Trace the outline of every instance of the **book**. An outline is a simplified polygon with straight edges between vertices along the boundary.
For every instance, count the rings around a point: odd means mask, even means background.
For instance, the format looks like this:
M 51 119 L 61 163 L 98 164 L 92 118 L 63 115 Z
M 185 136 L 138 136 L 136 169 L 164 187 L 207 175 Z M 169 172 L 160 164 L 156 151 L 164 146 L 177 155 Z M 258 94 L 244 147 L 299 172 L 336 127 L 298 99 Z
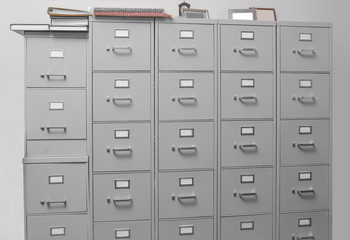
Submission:
M 51 17 L 51 26 L 88 26 L 89 24 L 89 22 L 87 17 Z
M 85 11 L 73 9 L 59 8 L 53 7 L 49 7 L 47 11 L 47 13 L 51 16 L 55 16 L 80 17 L 85 17 L 92 16 L 92 15 L 89 11 Z
M 47 24 L 11 24 L 10 26 L 10 30 L 15 31 L 49 31 L 50 29 L 49 25 Z
M 97 16 L 109 16 L 130 17 L 160 17 L 169 18 L 173 17 L 169 14 L 165 14 L 164 9 L 150 8 L 104 8 L 96 7 L 98 8 L 94 8 L 94 15 Z
M 80 31 L 84 32 L 88 31 L 88 27 L 86 26 L 50 26 L 50 30 L 53 31 Z

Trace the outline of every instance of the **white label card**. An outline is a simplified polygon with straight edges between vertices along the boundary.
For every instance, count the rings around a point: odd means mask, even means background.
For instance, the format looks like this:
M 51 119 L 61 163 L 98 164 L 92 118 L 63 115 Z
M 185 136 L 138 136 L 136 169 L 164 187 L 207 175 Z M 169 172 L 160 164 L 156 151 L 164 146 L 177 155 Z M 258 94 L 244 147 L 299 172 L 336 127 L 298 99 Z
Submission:
M 253 88 L 255 85 L 255 80 L 253 79 L 241 79 L 241 87 L 249 87 Z
M 299 36 L 299 40 L 302 41 L 312 41 L 312 34 L 310 33 L 300 33 Z
M 299 172 L 299 181 L 305 181 L 312 180 L 312 173 L 310 172 Z
M 130 130 L 115 130 L 115 139 L 117 139 L 130 138 Z
M 118 38 L 129 38 L 130 36 L 129 30 L 127 29 L 115 29 L 115 36 L 113 37 Z
M 232 16 L 232 20 L 254 20 L 254 14 L 251 12 L 235 12 L 230 16 Z
M 116 229 L 115 232 L 115 237 L 116 239 L 123 238 L 130 238 L 130 229 Z
M 182 235 L 194 235 L 194 226 L 192 225 L 181 225 L 183 226 L 179 226 L 179 234 Z
M 194 37 L 194 31 L 192 30 L 180 30 L 180 39 L 193 39 Z
M 49 110 L 64 110 L 64 103 L 62 102 L 50 102 L 49 105 Z
M 194 80 L 192 79 L 180 79 L 180 88 L 193 88 L 194 86 Z
M 241 39 L 244 40 L 254 40 L 254 32 L 246 31 L 242 31 L 241 34 Z
M 254 127 L 241 127 L 241 135 L 254 135 Z
M 180 178 L 179 185 L 182 186 L 194 186 L 194 178 L 192 177 L 188 177 L 190 178 Z
M 253 230 L 254 228 L 254 221 L 243 221 L 245 222 L 241 222 L 240 225 L 240 229 L 243 230 Z
M 115 180 L 115 188 L 118 189 L 130 188 L 130 180 Z
M 254 175 L 241 175 L 241 183 L 254 183 Z
M 310 126 L 299 126 L 299 134 L 312 134 L 312 127 Z
M 63 184 L 64 182 L 64 176 L 62 175 L 58 176 L 49 176 L 49 184 Z
M 299 88 L 312 88 L 312 80 L 306 80 L 303 79 L 299 80 Z
M 194 137 L 194 129 L 180 129 L 180 137 Z
M 312 226 L 311 222 L 311 218 L 305 218 L 303 219 L 299 219 L 298 222 L 298 226 L 301 227 L 308 227 Z
M 130 86 L 129 79 L 116 79 L 115 82 L 115 88 L 129 88 Z
M 64 58 L 64 50 L 50 50 L 50 58 Z
M 65 227 L 54 227 L 50 228 L 50 236 L 60 236 L 65 235 Z

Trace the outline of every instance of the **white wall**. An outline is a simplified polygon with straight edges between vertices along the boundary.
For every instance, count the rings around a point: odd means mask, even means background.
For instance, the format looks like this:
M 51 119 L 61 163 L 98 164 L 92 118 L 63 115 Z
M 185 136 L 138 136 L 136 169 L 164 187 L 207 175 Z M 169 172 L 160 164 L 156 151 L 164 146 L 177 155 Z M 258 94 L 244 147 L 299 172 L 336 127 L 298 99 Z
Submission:
M 183 0 L 41 0 L 1 0 L 0 29 L 0 240 L 23 240 L 23 180 L 21 160 L 23 156 L 24 118 L 24 80 L 23 37 L 10 31 L 8 26 L 12 23 L 48 23 L 49 19 L 46 12 L 48 6 L 57 6 L 85 9 L 89 6 L 136 7 L 154 7 L 165 8 L 169 14 L 177 15 L 177 4 Z M 195 8 L 209 9 L 211 18 L 217 18 L 218 10 L 222 8 L 246 8 L 251 6 L 262 7 L 275 7 L 278 20 L 305 21 L 325 21 L 334 23 L 334 48 L 333 115 L 334 122 L 333 127 L 334 195 L 334 240 L 343 240 L 344 236 L 348 236 L 348 219 L 350 198 L 346 184 L 350 182 L 349 174 L 350 160 L 348 152 L 349 142 L 347 138 L 350 134 L 350 115 L 346 113 L 345 108 L 349 112 L 349 105 L 348 95 L 350 87 L 350 80 L 348 76 L 350 72 L 350 64 L 347 58 L 350 54 L 349 38 L 350 34 L 350 2 L 345 0 L 216 0 L 187 0 Z

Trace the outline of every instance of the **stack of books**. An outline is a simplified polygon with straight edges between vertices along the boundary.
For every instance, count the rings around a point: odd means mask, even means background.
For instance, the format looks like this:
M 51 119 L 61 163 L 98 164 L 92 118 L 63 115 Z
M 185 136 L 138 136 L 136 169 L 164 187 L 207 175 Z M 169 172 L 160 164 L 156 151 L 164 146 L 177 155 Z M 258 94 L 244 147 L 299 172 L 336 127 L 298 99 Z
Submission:
M 97 7 L 95 8 L 94 9 L 94 15 L 97 16 L 113 16 L 124 17 L 154 17 L 171 18 L 172 16 L 164 12 L 164 9 L 152 8 L 105 8 Z
M 85 11 L 70 9 L 49 7 L 47 11 L 51 19 L 50 28 L 51 31 L 88 31 L 89 20 L 88 17 L 93 15 L 89 13 L 91 12 Z

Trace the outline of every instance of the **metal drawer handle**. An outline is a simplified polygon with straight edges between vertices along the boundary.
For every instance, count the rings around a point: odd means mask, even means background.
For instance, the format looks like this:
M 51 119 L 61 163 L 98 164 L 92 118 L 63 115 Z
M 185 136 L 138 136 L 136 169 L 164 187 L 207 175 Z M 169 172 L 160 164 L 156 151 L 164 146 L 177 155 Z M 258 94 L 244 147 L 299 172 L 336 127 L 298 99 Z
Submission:
M 257 53 L 257 52 L 256 48 L 243 48 L 239 49 L 239 52 L 243 55 L 248 54 L 246 53 L 251 54 L 252 54 L 256 55 Z
M 130 147 L 126 147 L 128 148 L 113 148 L 112 151 L 115 152 L 132 152 L 132 148 Z
M 45 127 L 41 126 L 41 128 L 40 126 L 41 130 L 45 130 L 45 129 L 49 132 L 52 130 L 61 130 L 65 132 L 66 132 L 67 127 L 65 126 L 49 126 Z
M 178 102 L 182 103 L 180 102 L 184 101 L 192 101 L 197 102 L 197 98 L 195 97 L 178 97 Z
M 293 95 L 292 100 L 295 100 L 293 101 L 297 100 L 302 103 L 309 102 L 315 102 L 316 100 L 314 96 L 312 95 L 310 96 L 297 96 L 299 97 L 294 96 Z
M 240 192 L 237 194 L 241 197 L 244 197 L 249 196 L 247 197 L 253 196 L 257 196 L 257 193 L 255 192 Z
M 194 47 L 182 47 L 178 48 L 178 50 L 179 54 L 180 53 L 184 51 L 193 51 L 195 54 L 197 51 L 198 50 Z
M 242 102 L 250 101 L 254 101 L 257 102 L 257 97 L 253 95 L 254 96 L 244 96 L 238 97 L 238 99 Z M 234 96 L 234 99 L 236 102 L 237 98 L 237 96 Z
M 241 144 L 237 145 L 239 144 L 234 144 L 233 146 L 236 150 L 238 145 L 239 149 L 244 150 L 248 148 L 253 148 L 257 149 L 257 147 L 258 149 L 257 144 L 253 143 L 251 144 Z
M 314 142 L 306 143 L 297 143 L 293 142 L 292 145 L 294 147 L 298 146 L 296 147 L 300 148 L 309 147 L 313 147 L 313 148 L 315 147 L 315 143 Z
M 312 235 L 310 236 L 297 236 L 296 239 L 299 240 L 303 240 L 314 239 L 316 238 Z
M 189 147 L 178 147 L 178 150 L 179 152 L 188 150 L 192 150 L 196 151 L 197 150 L 196 146 L 191 146 Z
M 66 205 L 67 204 L 67 200 L 62 200 L 60 201 L 40 201 L 40 202 L 43 206 L 46 202 L 47 205 L 54 204 L 61 204 Z
M 311 56 L 315 55 L 315 50 L 310 48 L 311 49 L 297 49 L 299 50 L 293 49 L 292 53 L 293 52 L 294 54 L 297 53 L 301 55 L 313 55 Z
M 116 97 L 112 98 L 112 101 L 115 101 L 113 102 L 118 101 L 128 101 L 132 102 L 132 98 L 130 97 Z
M 293 194 L 298 193 L 299 195 L 310 194 L 315 194 L 315 190 L 311 188 L 309 189 L 297 189 L 293 188 L 292 191 Z
M 112 49 L 113 52 L 115 52 L 119 50 L 129 50 L 131 53 L 132 49 L 130 46 L 113 46 Z
M 178 195 L 177 197 L 179 201 L 187 199 L 191 199 L 196 200 L 197 199 L 196 194 L 192 193 L 194 194 L 188 195 Z
M 66 80 L 67 76 L 64 74 L 45 74 L 47 75 L 42 74 L 41 76 L 40 74 L 41 78 L 45 78 L 45 75 L 47 79 L 50 80 Z M 57 77 L 61 77 L 63 79 L 58 79 Z M 53 79 L 50 77 L 55 77 L 55 79 Z
M 129 194 L 128 196 L 118 197 L 117 197 L 113 199 L 110 198 L 112 197 L 108 196 L 107 197 L 107 202 L 110 203 L 111 201 L 112 200 L 112 201 L 117 203 L 120 202 L 132 202 L 132 198 Z

